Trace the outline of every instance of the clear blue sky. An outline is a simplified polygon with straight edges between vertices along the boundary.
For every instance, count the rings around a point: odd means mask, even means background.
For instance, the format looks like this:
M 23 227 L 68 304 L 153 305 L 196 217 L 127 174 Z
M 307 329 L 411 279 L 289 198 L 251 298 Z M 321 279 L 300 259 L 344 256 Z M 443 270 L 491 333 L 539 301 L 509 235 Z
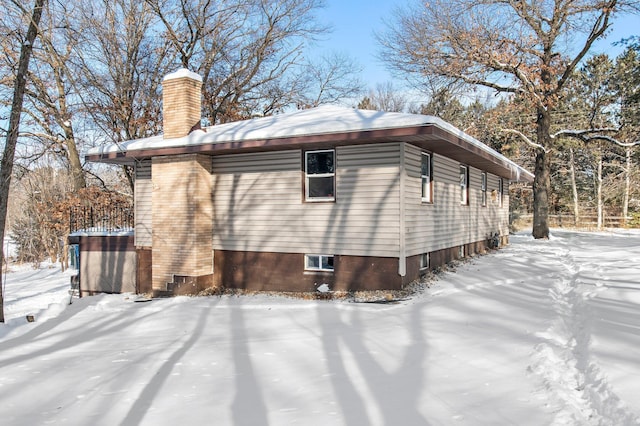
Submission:
M 318 48 L 325 53 L 336 51 L 345 53 L 356 60 L 363 68 L 362 77 L 368 87 L 374 88 L 377 84 L 392 80 L 391 76 L 376 57 L 378 46 L 373 33 L 385 30 L 384 20 L 393 21 L 392 13 L 395 8 L 412 3 L 414 0 L 326 0 L 327 8 L 318 15 L 321 21 L 333 27 L 333 32 L 326 39 L 318 44 Z M 598 43 L 593 53 L 608 52 L 611 57 L 615 57 L 621 52 L 623 48 L 611 46 L 613 42 L 632 35 L 640 35 L 640 15 L 626 17 L 614 22 L 613 29 L 606 39 Z
M 380 31 L 384 29 L 383 17 L 389 17 L 396 6 L 408 2 L 400 0 L 326 0 L 327 8 L 319 14 L 320 21 L 332 26 L 333 30 L 326 41 L 319 43 L 319 48 L 328 52 L 332 51 L 343 52 L 356 60 L 363 68 L 363 79 L 371 88 L 378 84 L 392 79 L 383 64 L 379 63 L 376 57 L 378 46 L 374 36 L 374 31 Z

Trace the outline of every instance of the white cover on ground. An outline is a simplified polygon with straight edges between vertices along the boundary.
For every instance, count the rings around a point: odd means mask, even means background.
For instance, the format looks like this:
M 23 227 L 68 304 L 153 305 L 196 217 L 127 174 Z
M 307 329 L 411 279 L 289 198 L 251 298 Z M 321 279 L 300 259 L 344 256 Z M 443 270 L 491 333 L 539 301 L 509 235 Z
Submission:
M 593 233 L 554 232 L 551 241 L 536 241 L 525 235 L 513 236 L 511 247 L 471 260 L 453 272 L 442 274 L 425 292 L 398 304 L 371 304 L 328 301 L 304 301 L 265 296 L 177 298 L 134 304 L 135 295 L 91 296 L 68 305 L 68 276 L 53 269 L 21 269 L 7 274 L 6 301 L 7 326 L 0 326 L 0 418 L 4 425 L 62 424 L 83 425 L 173 425 L 177 424 L 258 425 L 633 425 L 640 424 L 640 282 L 640 232 Z M 36 322 L 26 323 L 25 314 L 35 314 Z

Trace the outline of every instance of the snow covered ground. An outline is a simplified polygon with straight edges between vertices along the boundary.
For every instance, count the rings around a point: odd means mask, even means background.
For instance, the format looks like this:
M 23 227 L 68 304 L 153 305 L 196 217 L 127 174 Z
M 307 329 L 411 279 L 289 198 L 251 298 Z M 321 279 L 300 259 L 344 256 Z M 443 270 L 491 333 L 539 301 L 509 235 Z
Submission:
M 426 291 L 398 304 L 353 303 L 346 301 L 302 301 L 269 296 L 177 298 L 135 303 L 132 295 L 106 295 L 76 299 L 68 306 L 68 275 L 53 269 L 19 269 L 7 275 L 5 310 L 9 322 L 0 328 L 0 423 L 8 425 L 66 424 L 71 425 L 186 425 L 205 424 L 230 425 L 640 425 L 640 232 L 581 233 L 555 230 L 550 241 L 536 241 L 525 235 L 512 236 L 510 247 L 469 261 L 452 272 L 441 274 Z M 35 314 L 36 323 L 26 323 L 26 314 Z

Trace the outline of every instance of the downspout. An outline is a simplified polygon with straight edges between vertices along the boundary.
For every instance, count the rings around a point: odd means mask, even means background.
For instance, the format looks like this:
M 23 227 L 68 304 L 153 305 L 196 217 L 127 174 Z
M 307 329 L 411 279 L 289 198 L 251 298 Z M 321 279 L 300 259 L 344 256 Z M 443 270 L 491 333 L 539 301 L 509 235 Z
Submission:
M 399 246 L 398 273 L 403 278 L 406 274 L 406 229 L 405 206 L 405 183 L 406 179 L 405 160 L 405 143 L 401 141 L 400 146 L 399 182 Z

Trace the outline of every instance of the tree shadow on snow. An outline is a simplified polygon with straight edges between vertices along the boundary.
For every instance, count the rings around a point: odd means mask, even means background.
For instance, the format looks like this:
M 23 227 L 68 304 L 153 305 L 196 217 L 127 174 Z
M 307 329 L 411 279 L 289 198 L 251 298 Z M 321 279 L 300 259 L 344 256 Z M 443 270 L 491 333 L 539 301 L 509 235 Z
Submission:
M 235 395 L 231 406 L 234 425 L 259 426 L 268 424 L 267 415 L 267 410 L 260 386 L 257 379 L 250 355 L 250 349 L 247 342 L 249 338 L 246 331 L 246 324 L 242 309 L 231 309 L 231 321 L 233 332 L 233 358 L 235 366 L 235 378 L 236 382 L 235 391 Z
M 408 308 L 399 305 L 397 309 L 411 309 L 408 324 L 391 325 L 387 330 L 372 330 L 361 317 L 365 314 L 357 308 L 345 312 L 338 310 L 336 305 L 322 305 L 318 305 L 318 316 L 321 327 L 325 358 L 335 397 L 341 409 L 345 424 L 351 425 L 376 423 L 376 419 L 371 418 L 367 400 L 358 387 L 365 386 L 376 404 L 374 411 L 378 411 L 384 420 L 382 424 L 429 425 L 418 409 L 420 403 L 419 398 L 425 387 L 427 347 L 424 335 L 421 305 L 416 304 Z M 408 347 L 392 346 L 393 342 L 378 341 L 374 342 L 388 351 L 397 351 L 397 367 L 393 370 L 381 360 L 376 359 L 365 339 L 367 334 L 378 336 L 382 339 L 395 333 L 394 327 L 400 327 L 409 332 Z M 377 317 L 386 315 L 387 310 L 383 308 L 373 314 Z M 353 371 L 354 366 L 346 359 L 354 359 L 357 371 Z M 363 377 L 364 383 L 356 383 L 359 377 Z M 347 322 L 342 318 L 348 314 Z
M 189 338 L 181 344 L 178 344 L 178 348 L 165 360 L 160 368 L 155 373 L 152 378 L 146 385 L 129 410 L 121 425 L 135 425 L 140 424 L 151 407 L 156 397 L 163 388 L 164 384 L 170 376 L 173 369 L 178 362 L 193 346 L 201 337 L 207 321 L 208 314 L 210 313 L 209 309 L 203 308 L 198 319 L 194 330 L 189 334 Z

